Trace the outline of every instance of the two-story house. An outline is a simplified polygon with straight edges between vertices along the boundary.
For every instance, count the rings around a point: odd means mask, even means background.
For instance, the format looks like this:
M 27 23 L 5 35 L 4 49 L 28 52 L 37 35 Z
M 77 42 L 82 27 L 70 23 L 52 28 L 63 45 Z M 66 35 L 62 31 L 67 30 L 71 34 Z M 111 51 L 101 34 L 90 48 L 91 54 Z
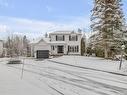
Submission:
M 45 38 L 43 38 L 39 41 L 36 43 L 32 45 L 32 51 L 34 52 L 32 52 L 35 57 L 38 58 L 44 57 L 44 58 L 46 57 L 47 59 L 48 55 L 64 55 L 75 54 L 80 55 L 81 53 L 80 47 L 82 34 L 81 32 L 67 31 L 56 31 L 51 33 L 50 32 L 49 37 Z

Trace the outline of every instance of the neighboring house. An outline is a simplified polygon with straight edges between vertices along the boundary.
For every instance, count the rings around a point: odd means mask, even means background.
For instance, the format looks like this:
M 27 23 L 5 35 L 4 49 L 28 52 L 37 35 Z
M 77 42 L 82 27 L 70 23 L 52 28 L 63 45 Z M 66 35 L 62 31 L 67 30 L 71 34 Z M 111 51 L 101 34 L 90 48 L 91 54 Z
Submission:
M 4 56 L 3 55 L 3 42 L 4 41 L 0 40 L 0 57 Z
M 57 31 L 52 33 L 51 34 L 50 32 L 49 37 L 45 38 L 43 38 L 37 42 L 33 43 L 32 42 L 31 50 L 32 54 L 35 58 L 48 57 L 49 53 L 51 55 L 64 55 L 75 54 L 80 55 L 81 53 L 81 40 L 82 34 L 81 32 L 67 31 Z

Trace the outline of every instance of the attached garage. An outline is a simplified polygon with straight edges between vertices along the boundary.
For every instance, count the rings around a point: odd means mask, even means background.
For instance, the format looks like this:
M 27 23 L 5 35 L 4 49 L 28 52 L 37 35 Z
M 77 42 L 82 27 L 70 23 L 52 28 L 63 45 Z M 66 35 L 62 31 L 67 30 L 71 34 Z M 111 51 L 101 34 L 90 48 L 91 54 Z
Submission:
M 37 50 L 36 55 L 36 56 L 38 59 L 43 58 L 49 58 L 49 50 Z
M 34 57 L 38 59 L 45 58 L 49 58 L 49 52 L 51 49 L 51 47 L 49 43 L 50 43 L 49 38 L 44 38 L 42 39 L 33 45 L 33 49 L 32 49 Z

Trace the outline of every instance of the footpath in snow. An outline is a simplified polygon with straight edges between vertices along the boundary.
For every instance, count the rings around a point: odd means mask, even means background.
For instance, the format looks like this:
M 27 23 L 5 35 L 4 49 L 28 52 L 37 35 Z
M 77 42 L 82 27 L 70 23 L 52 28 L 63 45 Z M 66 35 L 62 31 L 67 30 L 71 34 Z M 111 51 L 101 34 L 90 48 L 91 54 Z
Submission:
M 63 57 L 54 58 L 49 60 L 49 61 L 56 62 L 60 64 L 69 65 L 78 67 L 88 69 L 96 70 L 112 73 L 126 75 L 127 77 L 127 61 L 125 60 L 123 60 L 122 64 L 122 68 L 123 69 L 119 70 L 120 61 L 107 60 L 102 58 L 93 57 L 79 56 L 61 56 Z

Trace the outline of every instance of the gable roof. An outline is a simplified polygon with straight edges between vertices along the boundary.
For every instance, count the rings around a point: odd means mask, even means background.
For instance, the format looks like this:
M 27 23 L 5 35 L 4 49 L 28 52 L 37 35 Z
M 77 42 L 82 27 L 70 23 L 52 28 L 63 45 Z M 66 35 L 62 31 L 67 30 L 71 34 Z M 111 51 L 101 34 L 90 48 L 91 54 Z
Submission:
M 35 40 L 34 39 L 31 43 L 31 45 L 33 45 L 37 44 L 43 41 L 47 43 L 50 43 L 50 38 L 41 38 L 43 37 L 39 38 Z
M 42 38 L 38 43 L 42 41 L 47 42 L 45 43 L 50 43 L 50 38 Z
M 81 34 L 83 33 L 72 31 L 56 31 L 49 34 L 49 35 L 62 34 Z

